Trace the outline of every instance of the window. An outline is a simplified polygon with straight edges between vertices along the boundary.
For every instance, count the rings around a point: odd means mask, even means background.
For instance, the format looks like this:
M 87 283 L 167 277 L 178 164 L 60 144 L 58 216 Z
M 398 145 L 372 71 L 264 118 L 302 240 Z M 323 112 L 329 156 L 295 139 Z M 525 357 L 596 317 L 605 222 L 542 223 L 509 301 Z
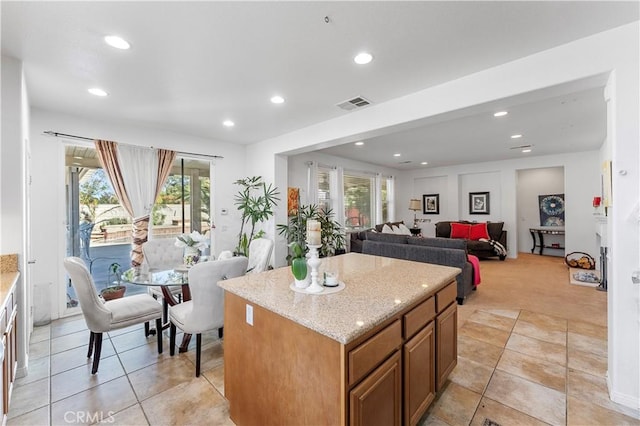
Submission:
M 318 167 L 317 172 L 318 198 L 318 207 L 326 211 L 333 208 L 331 196 L 331 169 L 323 167 Z
M 373 210 L 374 204 L 374 177 L 363 175 L 358 175 L 351 172 L 345 172 L 343 177 L 344 187 L 344 199 L 345 227 L 349 229 L 355 229 L 368 228 L 372 226 L 372 219 L 375 215 Z

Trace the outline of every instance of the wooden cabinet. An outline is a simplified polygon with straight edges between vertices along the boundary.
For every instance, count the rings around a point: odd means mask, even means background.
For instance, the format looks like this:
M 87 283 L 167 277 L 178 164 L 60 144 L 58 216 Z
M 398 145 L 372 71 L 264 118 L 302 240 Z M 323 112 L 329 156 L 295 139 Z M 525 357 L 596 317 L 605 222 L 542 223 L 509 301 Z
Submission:
M 3 425 L 9 409 L 10 398 L 17 368 L 17 332 L 16 328 L 17 322 L 17 313 L 14 296 L 16 291 L 12 290 L 7 296 L 3 304 L 0 309 L 0 329 L 2 333 L 1 339 L 4 347 L 4 357 L 0 374 L 2 383 L 1 395 Z
M 404 416 L 406 424 L 416 425 L 435 397 L 435 333 L 433 320 L 403 346 L 404 374 Z
M 230 417 L 238 425 L 262 424 L 267 425 L 330 424 L 341 425 L 384 425 L 417 424 L 435 398 L 437 390 L 457 363 L 457 324 L 456 285 L 454 281 L 437 291 L 426 295 L 406 308 L 395 312 L 381 323 L 344 344 L 227 291 L 225 298 L 225 395 L 229 402 Z M 253 320 L 250 325 L 246 320 L 246 310 L 252 305 Z
M 402 369 L 400 352 L 396 351 L 388 360 L 370 374 L 350 392 L 350 409 L 349 424 L 353 426 L 385 426 L 400 425 L 401 420 L 402 380 Z
M 450 373 L 457 364 L 457 305 L 453 302 L 449 307 L 437 316 L 436 321 L 436 346 L 437 350 L 436 361 L 436 392 L 441 389 Z

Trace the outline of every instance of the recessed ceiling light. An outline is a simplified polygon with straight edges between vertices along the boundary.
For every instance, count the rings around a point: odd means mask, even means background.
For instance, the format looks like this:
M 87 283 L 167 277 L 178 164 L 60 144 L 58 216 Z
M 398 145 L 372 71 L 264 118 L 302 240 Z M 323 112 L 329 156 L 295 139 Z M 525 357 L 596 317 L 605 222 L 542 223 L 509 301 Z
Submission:
M 355 142 L 355 145 L 358 146 L 363 146 L 364 144 L 364 142 L 362 141 L 358 141 L 360 142 Z
M 524 149 L 523 148 L 522 153 L 528 153 L 532 151 L 531 148 L 525 148 L 527 149 Z
M 425 161 L 424 161 L 419 164 L 423 165 L 427 165 L 429 163 Z
M 105 36 L 104 39 L 107 44 L 115 48 L 125 50 L 130 48 L 130 44 L 125 40 L 120 37 L 111 35 L 113 36 Z
M 372 61 L 373 57 L 370 53 L 365 52 L 361 52 L 354 57 L 354 62 L 357 64 L 362 65 L 370 63 Z
M 99 88 L 91 88 L 87 90 L 89 91 L 88 92 L 96 96 L 104 97 L 108 95 L 108 93 L 103 90 Z
M 400 153 L 396 153 L 392 155 L 395 157 L 399 157 L 402 155 Z
M 271 97 L 270 101 L 275 104 L 280 104 L 284 103 L 284 98 L 278 95 Z
M 232 127 L 236 124 L 233 121 L 229 120 L 224 120 L 222 124 L 227 127 Z
M 522 137 L 522 135 L 520 134 L 515 134 L 511 136 L 511 139 L 517 139 Z
M 494 117 L 500 117 L 505 116 L 509 113 L 506 111 L 500 111 L 495 113 L 494 112 Z

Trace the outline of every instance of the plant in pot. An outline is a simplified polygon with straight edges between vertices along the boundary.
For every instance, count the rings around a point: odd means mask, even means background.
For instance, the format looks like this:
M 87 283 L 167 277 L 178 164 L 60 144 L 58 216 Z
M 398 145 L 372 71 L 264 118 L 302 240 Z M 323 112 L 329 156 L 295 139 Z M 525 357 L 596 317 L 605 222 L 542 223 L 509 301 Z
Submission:
M 290 243 L 289 246 L 292 252 L 291 261 L 291 269 L 295 279 L 295 286 L 299 288 L 306 288 L 309 284 L 308 279 L 308 274 L 307 263 L 305 255 L 305 250 L 302 245 L 298 242 L 294 242 Z
M 127 288 L 121 284 L 121 267 L 119 263 L 114 262 L 109 266 L 108 273 L 108 282 L 113 284 L 101 290 L 101 295 L 105 301 L 111 300 L 123 297 Z M 115 277 L 114 281 L 111 281 L 112 274 Z
M 305 250 L 306 222 L 312 219 L 320 222 L 321 226 L 321 241 L 320 256 L 324 257 L 344 253 L 345 241 L 345 237 L 341 226 L 337 221 L 333 220 L 333 213 L 331 209 L 326 210 L 319 208 L 315 205 L 302 206 L 298 209 L 298 213 L 290 218 L 288 224 L 278 224 L 277 228 L 279 235 L 283 235 L 289 243 L 294 242 L 300 243 Z M 292 258 L 291 252 L 287 257 L 288 263 Z
M 276 188 L 269 184 L 264 183 L 261 176 L 255 176 L 237 180 L 234 184 L 240 185 L 242 189 L 235 197 L 235 204 L 242 215 L 240 231 L 238 235 L 238 243 L 235 249 L 235 253 L 239 255 L 248 256 L 248 249 L 251 241 L 264 235 L 264 231 L 260 230 L 256 232 L 256 226 L 274 216 L 273 207 L 277 205 L 278 197 L 279 193 Z M 250 232 L 246 231 L 250 226 Z

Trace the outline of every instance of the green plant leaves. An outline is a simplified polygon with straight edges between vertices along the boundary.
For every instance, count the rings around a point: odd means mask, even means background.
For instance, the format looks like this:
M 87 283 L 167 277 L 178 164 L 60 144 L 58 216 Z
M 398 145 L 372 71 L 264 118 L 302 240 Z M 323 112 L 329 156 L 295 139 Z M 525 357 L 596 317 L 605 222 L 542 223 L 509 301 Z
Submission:
M 307 272 L 307 266 L 306 259 L 303 257 L 293 258 L 291 268 L 292 268 L 292 272 L 294 276 L 297 280 L 302 280 L 306 278 Z

